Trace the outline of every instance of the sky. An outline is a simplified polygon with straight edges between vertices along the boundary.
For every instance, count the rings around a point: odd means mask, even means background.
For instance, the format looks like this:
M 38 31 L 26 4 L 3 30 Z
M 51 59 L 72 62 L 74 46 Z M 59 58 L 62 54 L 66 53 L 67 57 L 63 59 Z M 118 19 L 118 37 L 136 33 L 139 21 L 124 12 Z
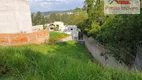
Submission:
M 30 5 L 31 11 L 31 12 L 35 12 L 39 11 L 43 12 L 52 11 L 61 11 L 68 10 L 72 10 L 78 7 L 79 8 L 83 7 L 84 0 L 28 0 Z

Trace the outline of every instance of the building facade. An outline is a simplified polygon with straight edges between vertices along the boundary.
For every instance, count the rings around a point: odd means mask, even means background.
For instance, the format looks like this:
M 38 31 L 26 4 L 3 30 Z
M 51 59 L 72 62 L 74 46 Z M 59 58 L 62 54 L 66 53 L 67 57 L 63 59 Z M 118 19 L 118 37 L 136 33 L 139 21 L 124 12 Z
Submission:
M 13 33 L 11 34 L 16 33 L 28 33 L 32 31 L 32 25 L 31 18 L 30 7 L 27 0 L 0 0 L 0 33 Z
M 58 30 L 63 32 L 65 28 L 65 26 L 63 22 L 59 21 L 56 21 L 52 24 L 56 25 L 54 26 L 59 28 L 60 29 Z

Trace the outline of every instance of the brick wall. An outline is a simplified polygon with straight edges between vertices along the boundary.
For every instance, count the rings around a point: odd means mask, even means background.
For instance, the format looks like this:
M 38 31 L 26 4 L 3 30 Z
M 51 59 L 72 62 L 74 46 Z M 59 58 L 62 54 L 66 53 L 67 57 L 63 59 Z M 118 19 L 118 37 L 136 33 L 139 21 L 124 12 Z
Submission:
M 26 34 L 21 34 L 23 33 L 19 34 L 0 34 L 0 45 L 7 46 L 12 45 L 16 45 L 31 44 L 39 44 L 44 43 L 44 42 L 49 40 L 49 31 L 47 30 L 42 30 L 44 31 L 40 31 Z

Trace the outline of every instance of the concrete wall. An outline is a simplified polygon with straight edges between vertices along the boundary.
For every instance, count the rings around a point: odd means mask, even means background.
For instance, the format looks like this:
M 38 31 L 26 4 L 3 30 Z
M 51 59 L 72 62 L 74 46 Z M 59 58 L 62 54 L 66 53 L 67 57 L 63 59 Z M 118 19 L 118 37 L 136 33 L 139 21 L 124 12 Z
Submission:
M 21 33 L 17 34 L 0 34 L 0 45 L 6 46 L 15 45 L 30 44 L 39 44 L 44 43 L 44 42 L 49 40 L 49 31 L 47 30 L 43 30 L 45 31 L 41 31 L 25 34 L 19 34 Z
M 32 30 L 31 16 L 30 9 L 29 5 L 27 0 L 0 0 L 0 33 L 14 33 L 27 32 L 31 32 Z
M 122 64 L 121 64 L 116 60 L 115 59 L 115 58 L 107 54 L 106 51 L 107 51 L 104 46 L 100 44 L 95 40 L 93 38 L 89 38 L 85 35 L 83 35 L 83 39 L 85 42 L 85 44 L 87 48 L 91 53 L 96 60 L 101 64 L 104 66 L 106 66 L 116 68 L 125 68 L 123 67 L 127 68 L 126 65 Z
M 142 47 L 138 47 L 137 52 L 135 63 L 135 67 L 140 70 L 142 70 Z

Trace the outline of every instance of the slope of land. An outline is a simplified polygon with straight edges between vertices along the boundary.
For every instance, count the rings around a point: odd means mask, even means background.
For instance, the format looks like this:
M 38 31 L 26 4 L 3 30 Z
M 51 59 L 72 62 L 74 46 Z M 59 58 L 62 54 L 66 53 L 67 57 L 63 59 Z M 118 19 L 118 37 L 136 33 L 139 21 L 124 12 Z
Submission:
M 142 76 L 139 73 L 135 72 L 130 72 L 126 70 L 120 70 L 108 68 L 105 68 L 91 61 L 91 57 L 87 52 L 84 46 L 74 41 L 69 41 L 67 42 L 55 44 L 33 45 L 29 45 L 12 47 L 0 47 L 0 80 L 142 80 Z

